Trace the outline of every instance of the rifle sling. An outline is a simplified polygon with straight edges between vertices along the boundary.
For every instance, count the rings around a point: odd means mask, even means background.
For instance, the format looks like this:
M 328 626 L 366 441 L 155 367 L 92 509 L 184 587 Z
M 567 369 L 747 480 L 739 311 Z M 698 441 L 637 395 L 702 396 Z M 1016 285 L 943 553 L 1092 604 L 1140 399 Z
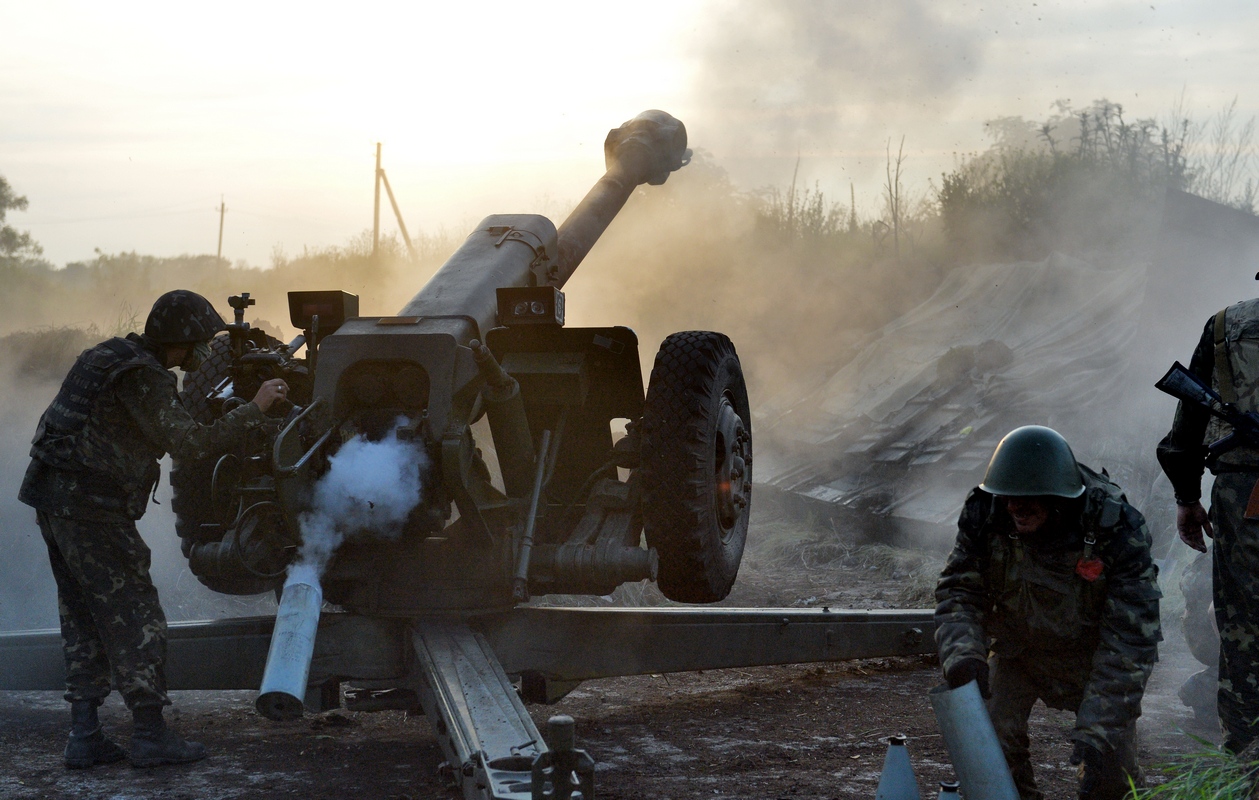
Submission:
M 1231 404 L 1237 402 L 1237 396 L 1232 365 L 1228 352 L 1226 332 L 1226 314 L 1227 308 L 1218 311 L 1214 319 L 1214 358 L 1219 394 L 1224 401 Z

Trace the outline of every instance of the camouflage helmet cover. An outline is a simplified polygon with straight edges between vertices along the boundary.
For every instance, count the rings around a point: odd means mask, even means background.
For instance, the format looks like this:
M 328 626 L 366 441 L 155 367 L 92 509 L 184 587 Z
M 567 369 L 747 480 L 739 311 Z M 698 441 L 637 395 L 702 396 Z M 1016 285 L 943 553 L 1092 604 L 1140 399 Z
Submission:
M 979 488 L 994 495 L 1010 497 L 1027 496 L 1055 496 L 1065 498 L 1078 498 L 1085 490 L 1078 464 L 1069 445 L 1063 437 L 1051 428 L 1031 424 L 1013 430 L 1002 439 L 994 452 Z
M 167 344 L 207 341 L 226 328 L 225 322 L 207 299 L 197 293 L 186 290 L 174 290 L 163 295 L 156 300 L 146 320 L 144 335 L 157 342 Z

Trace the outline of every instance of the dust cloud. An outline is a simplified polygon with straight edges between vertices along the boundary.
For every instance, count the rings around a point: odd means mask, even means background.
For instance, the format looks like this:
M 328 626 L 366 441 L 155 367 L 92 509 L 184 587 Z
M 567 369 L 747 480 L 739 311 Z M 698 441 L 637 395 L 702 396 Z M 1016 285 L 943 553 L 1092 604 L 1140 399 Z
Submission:
M 906 110 L 947 109 L 966 78 L 977 73 L 981 64 L 983 35 L 959 23 L 938 4 L 909 0 L 872 4 L 854 0 L 771 3 L 744 1 L 726 5 L 713 18 L 698 49 L 701 65 L 694 82 L 700 118 L 690 121 L 711 136 L 703 145 L 734 158 L 793 157 L 799 153 L 880 150 L 886 130 Z
M 992 31 L 979 29 L 966 11 L 915 0 L 870 4 L 854 0 L 771 3 L 742 0 L 716 8 L 697 35 L 693 51 L 696 62 L 685 120 L 695 144 L 716 155 L 739 184 L 746 187 L 783 186 L 797 174 L 868 213 L 879 214 L 887 151 L 905 147 L 904 173 L 916 176 L 909 190 L 915 202 L 927 199 L 926 179 L 948 167 L 958 150 L 971 148 L 977 129 L 950 119 L 975 104 L 974 81 L 982 77 Z

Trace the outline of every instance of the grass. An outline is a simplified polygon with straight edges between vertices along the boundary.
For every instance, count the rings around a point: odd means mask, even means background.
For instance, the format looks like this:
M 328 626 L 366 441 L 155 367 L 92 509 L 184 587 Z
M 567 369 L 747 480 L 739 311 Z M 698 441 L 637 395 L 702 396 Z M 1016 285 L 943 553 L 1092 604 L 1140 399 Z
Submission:
M 1239 800 L 1256 797 L 1254 783 L 1259 763 L 1242 759 L 1197 737 L 1192 737 L 1202 746 L 1201 750 L 1184 756 L 1165 765 L 1157 771 L 1168 779 L 1158 786 L 1146 789 L 1134 789 L 1131 796 L 1139 800 Z
M 762 520 L 756 528 L 756 540 L 749 538 L 749 554 L 752 558 L 780 569 L 790 568 L 807 571 L 839 568 L 869 573 L 877 580 L 897 580 L 896 605 L 907 608 L 935 606 L 934 591 L 942 566 L 941 556 L 920 551 L 881 544 L 856 544 L 854 538 L 816 520 L 793 520 L 780 517 Z

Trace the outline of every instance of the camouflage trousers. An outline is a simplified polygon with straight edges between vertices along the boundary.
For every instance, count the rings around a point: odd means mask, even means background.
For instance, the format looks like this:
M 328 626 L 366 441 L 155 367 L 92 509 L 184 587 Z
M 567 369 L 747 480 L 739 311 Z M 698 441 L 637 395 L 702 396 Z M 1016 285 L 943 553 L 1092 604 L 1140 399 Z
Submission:
M 1218 711 L 1225 736 L 1225 746 L 1237 753 L 1254 739 L 1259 731 L 1255 726 L 1259 716 L 1259 521 L 1244 519 L 1246 505 L 1257 476 L 1253 473 L 1223 473 L 1216 476 L 1212 494 L 1211 518 L 1214 526 L 1213 567 L 1213 591 L 1216 620 L 1220 635 Z
M 1075 711 L 1082 697 L 1066 698 L 1060 691 L 1046 691 L 1016 659 L 1009 659 L 994 655 L 989 659 L 991 696 L 987 703 L 987 708 L 1021 800 L 1044 800 L 1044 794 L 1036 787 L 1029 750 L 1028 721 L 1032 708 L 1039 699 L 1052 707 Z M 1132 775 L 1137 785 L 1142 786 L 1142 777 L 1137 763 L 1135 724 L 1134 719 L 1124 731 L 1119 748 L 1106 755 L 1102 768 L 1102 779 L 1097 788 L 1087 796 L 1087 800 L 1122 800 L 1129 792 L 1128 776 Z
M 149 574 L 150 552 L 138 533 L 134 522 L 89 522 L 38 512 L 38 523 L 46 543 L 58 590 L 59 612 L 66 667 L 66 700 L 104 699 L 115 685 L 129 708 L 169 705 L 165 682 L 166 620 Z

